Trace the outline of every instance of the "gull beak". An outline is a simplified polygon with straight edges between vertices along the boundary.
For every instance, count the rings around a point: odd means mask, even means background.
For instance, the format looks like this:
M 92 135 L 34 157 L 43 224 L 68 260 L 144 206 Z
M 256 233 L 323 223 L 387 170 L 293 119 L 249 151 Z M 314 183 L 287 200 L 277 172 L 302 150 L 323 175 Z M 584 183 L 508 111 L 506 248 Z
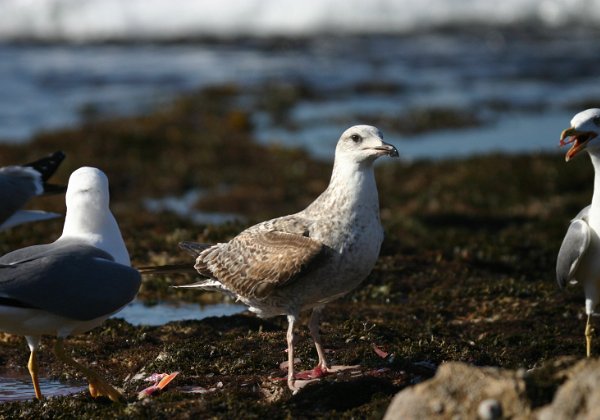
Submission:
M 374 148 L 375 150 L 380 151 L 379 155 L 387 155 L 391 157 L 399 157 L 399 153 L 395 146 L 392 145 L 388 143 L 382 142 L 382 145 Z
M 586 148 L 589 141 L 597 136 L 596 132 L 586 131 L 579 131 L 572 127 L 562 131 L 560 138 L 559 146 L 564 146 L 569 144 L 573 144 L 572 145 L 565 155 L 565 160 L 567 162 L 577 154 Z

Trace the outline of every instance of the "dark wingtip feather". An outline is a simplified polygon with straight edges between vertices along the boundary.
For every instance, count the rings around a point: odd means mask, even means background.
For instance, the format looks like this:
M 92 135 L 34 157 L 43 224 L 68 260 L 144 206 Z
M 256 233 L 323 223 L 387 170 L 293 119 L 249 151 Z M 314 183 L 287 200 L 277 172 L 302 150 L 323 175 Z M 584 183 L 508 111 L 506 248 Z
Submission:
M 33 168 L 40 173 L 43 181 L 47 181 L 56 171 L 66 156 L 62 151 L 57 151 L 52 154 L 48 156 L 26 164 L 22 166 L 28 166 Z

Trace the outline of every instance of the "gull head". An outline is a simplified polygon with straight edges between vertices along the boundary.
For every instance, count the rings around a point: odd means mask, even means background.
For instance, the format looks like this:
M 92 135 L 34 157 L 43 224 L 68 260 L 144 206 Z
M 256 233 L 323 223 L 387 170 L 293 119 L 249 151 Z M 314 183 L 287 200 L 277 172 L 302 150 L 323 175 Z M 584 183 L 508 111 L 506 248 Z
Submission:
M 130 265 L 129 255 L 119 229 L 118 225 L 109 208 L 109 185 L 107 176 L 100 170 L 92 167 L 82 167 L 73 172 L 69 179 L 66 195 L 67 212 L 62 236 L 58 240 L 75 238 L 103 250 L 112 255 L 115 261 L 122 264 Z
M 75 207 L 85 209 L 89 211 L 93 209 L 103 210 L 108 209 L 109 203 L 109 189 L 108 178 L 101 170 L 91 167 L 81 167 L 73 172 L 69 179 L 66 195 L 66 201 L 67 209 L 71 209 Z
M 600 141 L 598 136 L 600 132 L 600 109 L 596 108 L 591 108 L 577 114 L 572 118 L 570 127 L 562 131 L 560 138 L 560 147 L 571 143 L 572 145 L 565 155 L 565 160 L 568 161 L 580 152 L 586 150 L 592 154 L 600 154 Z
M 347 160 L 355 163 L 372 162 L 379 157 L 386 155 L 392 157 L 398 157 L 399 155 L 397 150 L 394 146 L 383 141 L 383 136 L 380 130 L 375 127 L 367 125 L 356 125 L 344 131 L 337 143 L 335 155 L 337 159 Z

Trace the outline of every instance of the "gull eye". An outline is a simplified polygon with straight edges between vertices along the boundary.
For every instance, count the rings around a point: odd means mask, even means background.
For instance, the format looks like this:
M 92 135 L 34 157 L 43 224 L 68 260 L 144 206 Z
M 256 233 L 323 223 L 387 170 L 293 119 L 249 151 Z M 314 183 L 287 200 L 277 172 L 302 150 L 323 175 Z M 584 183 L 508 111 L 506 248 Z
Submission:
M 362 141 L 362 137 L 361 136 L 357 134 L 354 134 L 350 136 L 351 139 L 356 143 L 357 143 Z

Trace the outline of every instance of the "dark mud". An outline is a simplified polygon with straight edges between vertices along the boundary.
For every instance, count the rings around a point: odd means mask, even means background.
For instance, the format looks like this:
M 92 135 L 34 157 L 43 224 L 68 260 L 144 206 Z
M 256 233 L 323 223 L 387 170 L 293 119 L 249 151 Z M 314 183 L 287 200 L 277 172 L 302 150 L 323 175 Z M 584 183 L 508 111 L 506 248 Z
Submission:
M 560 365 L 584 356 L 583 292 L 576 287 L 560 292 L 554 280 L 554 260 L 569 219 L 591 200 L 593 169 L 585 157 L 566 164 L 559 154 L 516 156 L 495 155 L 461 160 L 407 163 L 388 161 L 376 169 L 386 238 L 375 269 L 359 289 L 329 306 L 324 312 L 322 330 L 332 364 L 361 365 L 361 374 L 330 376 L 292 396 L 283 382 L 271 379 L 285 375 L 278 367 L 285 358 L 285 319 L 261 320 L 249 315 L 170 323 L 159 327 L 134 327 L 120 320 L 110 320 L 94 331 L 68 339 L 67 346 L 77 359 L 93 364 L 124 391 L 127 402 L 116 404 L 91 398 L 88 393 L 43 400 L 0 404 L 0 416 L 6 418 L 37 417 L 274 418 L 380 418 L 395 392 L 432 376 L 440 363 L 451 360 L 516 369 L 533 369 L 526 386 L 534 408 L 549 402 L 563 378 L 554 375 Z M 84 164 L 100 167 L 110 176 L 112 206 L 136 266 L 182 262 L 190 259 L 176 248 L 180 240 L 211 242 L 227 239 L 251 222 L 299 210 L 326 187 L 332 165 L 311 159 L 304 151 L 257 145 L 253 140 L 249 115 L 236 107 L 237 88 L 230 86 L 196 93 L 159 112 L 145 117 L 91 121 L 79 129 L 40 135 L 29 145 L 0 145 L 0 164 L 24 162 L 61 148 L 68 156 L 54 182 L 66 182 L 71 171 Z M 171 213 L 152 214 L 143 209 L 143 198 L 182 194 L 191 188 L 202 188 L 207 194 L 198 204 L 198 209 L 243 214 L 248 221 L 217 226 L 198 226 Z M 190 281 L 190 276 L 145 277 L 139 297 L 150 302 L 160 300 L 212 301 L 223 299 L 218 295 L 170 289 L 169 285 Z M 62 220 L 22 226 L 1 234 L 0 252 L 55 239 L 61 232 Z M 0 366 L 25 373 L 28 354 L 24 338 L 2 335 Z M 138 402 L 136 393 L 149 384 L 138 379 L 153 372 L 182 372 L 163 394 Z M 60 365 L 51 353 L 53 339 L 47 338 L 39 357 L 42 375 L 65 380 L 77 379 L 80 375 Z M 305 326 L 299 329 L 299 368 L 311 368 L 317 358 Z M 63 197 L 36 198 L 31 207 L 64 212 Z M 203 387 L 208 393 L 186 393 L 192 387 Z M 389 354 L 384 358 L 375 352 L 374 346 Z

